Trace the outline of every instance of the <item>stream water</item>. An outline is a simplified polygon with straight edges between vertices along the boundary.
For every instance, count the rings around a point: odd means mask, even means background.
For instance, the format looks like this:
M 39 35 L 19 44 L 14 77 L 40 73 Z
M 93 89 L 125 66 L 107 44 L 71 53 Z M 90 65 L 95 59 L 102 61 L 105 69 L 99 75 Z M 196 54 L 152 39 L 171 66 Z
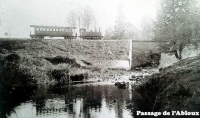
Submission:
M 38 86 L 38 88 L 35 92 L 31 94 L 31 97 L 29 97 L 23 101 L 21 101 L 18 103 L 14 103 L 16 105 L 10 105 L 14 102 L 10 101 L 6 101 L 7 105 L 14 108 L 8 108 L 2 112 L 8 118 L 133 118 L 132 113 L 130 108 L 127 107 L 131 104 L 132 96 L 132 86 L 128 85 L 126 89 L 121 89 L 117 87 L 113 84 L 106 85 L 92 84 L 87 85 L 81 84 L 83 85 L 64 86 L 66 87 L 52 86 L 47 85 L 45 86 Z M 11 99 L 9 99 L 15 101 L 15 99 L 22 99 L 26 96 L 22 95 L 18 95 Z

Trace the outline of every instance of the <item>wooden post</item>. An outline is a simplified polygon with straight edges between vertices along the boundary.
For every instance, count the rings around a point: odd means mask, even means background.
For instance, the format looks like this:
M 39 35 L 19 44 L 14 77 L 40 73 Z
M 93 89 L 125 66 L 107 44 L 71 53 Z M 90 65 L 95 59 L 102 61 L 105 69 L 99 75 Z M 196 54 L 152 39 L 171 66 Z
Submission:
M 70 86 L 71 80 L 70 75 L 68 75 L 69 80 L 68 83 Z
M 85 83 L 85 73 L 83 74 L 84 76 L 84 85 Z
M 132 40 L 130 40 L 129 55 L 129 69 L 131 69 L 132 65 Z

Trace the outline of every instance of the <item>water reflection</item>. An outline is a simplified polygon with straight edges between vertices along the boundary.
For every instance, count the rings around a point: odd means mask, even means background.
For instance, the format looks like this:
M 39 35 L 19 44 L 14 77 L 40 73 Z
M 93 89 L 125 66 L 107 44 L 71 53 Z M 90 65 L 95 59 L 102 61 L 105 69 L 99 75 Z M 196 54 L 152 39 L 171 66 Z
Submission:
M 35 88 L 27 87 L 25 90 L 22 86 L 22 88 L 18 87 L 8 87 L 6 88 L 1 88 L 0 91 L 0 118 L 6 118 L 8 116 L 12 116 L 16 114 L 17 114 L 17 112 L 15 108 L 15 107 L 20 106 L 21 106 L 21 104 L 25 102 L 30 100 L 31 98 L 32 93 L 33 95 L 34 89 Z
M 63 87 L 57 86 L 39 86 L 36 92 L 30 100 L 32 102 L 25 102 L 14 108 L 15 113 L 7 114 L 9 118 L 14 118 L 15 115 L 21 118 L 33 118 L 37 117 L 44 118 L 61 118 L 65 117 L 70 118 L 101 118 L 105 117 L 112 118 L 127 118 L 132 117 L 131 112 L 127 107 L 131 102 L 130 94 L 132 93 L 130 88 L 128 89 L 120 89 L 113 85 L 96 85 L 92 85 L 67 86 Z

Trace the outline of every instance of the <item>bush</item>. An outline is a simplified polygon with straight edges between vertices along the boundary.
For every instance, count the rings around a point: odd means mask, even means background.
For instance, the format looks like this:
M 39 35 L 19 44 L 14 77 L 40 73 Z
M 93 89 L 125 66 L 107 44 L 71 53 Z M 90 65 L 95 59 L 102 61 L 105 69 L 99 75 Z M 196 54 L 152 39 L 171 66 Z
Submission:
M 7 56 L 6 56 L 5 60 L 9 62 L 18 62 L 20 60 L 20 56 L 17 54 L 11 54 Z
M 62 84 L 66 83 L 69 83 L 69 79 L 68 70 L 64 69 L 60 69 L 62 70 L 57 70 L 49 71 L 48 73 L 49 77 L 57 83 L 64 83 Z
M 7 87 L 11 86 L 16 87 L 23 87 L 27 86 L 32 87 L 36 86 L 36 81 L 33 77 L 28 69 L 23 68 L 22 69 L 19 65 L 20 56 L 16 54 L 11 54 L 11 55 L 6 56 L 4 61 L 2 61 L 1 68 L 2 68 L 1 73 L 1 78 L 0 76 L 1 80 L 0 81 L 2 86 Z
M 62 63 L 66 63 L 71 65 L 75 67 L 80 67 L 80 65 L 75 61 L 77 60 L 69 58 L 67 57 L 58 56 L 54 57 L 46 57 L 45 59 L 52 63 L 52 64 L 56 65 Z
M 171 74 L 170 74 L 166 77 L 167 76 L 162 76 L 155 74 L 155 75 L 147 79 L 148 80 L 138 87 L 135 87 L 133 95 L 134 96 L 133 101 L 135 105 L 134 107 L 136 110 L 147 111 L 158 111 L 171 110 L 175 109 L 177 110 L 181 108 L 182 106 L 181 104 L 176 106 L 173 106 L 173 104 L 179 102 L 183 102 L 183 99 L 179 99 L 182 98 L 187 98 L 192 96 L 190 89 L 184 86 L 183 85 L 180 80 L 179 78 L 175 78 L 175 75 Z
M 9 51 L 3 48 L 0 48 L 0 53 L 5 54 L 9 52 Z

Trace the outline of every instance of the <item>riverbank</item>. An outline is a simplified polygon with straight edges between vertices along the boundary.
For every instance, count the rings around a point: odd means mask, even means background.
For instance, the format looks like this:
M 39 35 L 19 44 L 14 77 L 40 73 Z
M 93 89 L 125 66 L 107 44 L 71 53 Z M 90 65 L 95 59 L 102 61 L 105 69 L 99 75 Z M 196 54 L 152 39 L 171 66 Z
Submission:
M 0 39 L 0 59 L 1 65 L 0 73 L 3 73 L 3 69 L 5 72 L 5 68 L 8 61 L 13 63 L 18 62 L 17 65 L 18 66 L 16 70 L 26 70 L 25 74 L 28 73 L 33 80 L 36 80 L 37 84 L 50 84 L 58 82 L 63 83 L 63 82 L 68 83 L 70 82 L 69 78 L 73 78 L 74 80 L 79 81 L 84 79 L 88 79 L 92 78 L 101 77 L 102 74 L 107 73 L 108 77 L 103 79 L 112 78 L 112 74 L 124 73 L 127 75 L 125 70 L 113 70 L 108 68 L 110 63 L 109 61 L 125 60 L 127 63 L 128 61 L 130 42 L 129 40 L 122 41 L 96 40 L 98 41 L 92 40 L 74 40 L 52 39 L 39 40 L 23 39 Z M 139 55 L 137 61 L 145 65 L 145 61 L 142 59 L 149 59 L 147 58 L 141 58 L 140 53 L 144 51 L 139 46 L 135 46 L 135 51 L 138 53 L 133 53 Z M 138 44 L 142 44 L 146 42 L 136 42 Z M 106 63 L 102 63 L 96 64 L 101 61 Z M 11 58 L 11 60 L 5 59 L 7 58 Z M 138 56 L 134 56 L 135 59 Z M 14 73 L 10 73 L 11 76 Z M 146 47 L 144 50 L 146 51 Z M 3 74 L 0 75 L 3 76 Z
M 10 40 L 6 41 L 0 41 L 0 91 L 1 96 L 5 94 L 4 97 L 0 97 L 1 109 L 9 104 L 9 102 L 5 103 L 6 99 L 12 99 L 15 92 L 18 92 L 23 94 L 34 93 L 37 85 L 62 87 L 74 83 L 74 86 L 88 86 L 91 84 L 96 85 L 103 85 L 112 84 L 114 88 L 115 82 L 124 82 L 129 84 L 125 90 L 129 89 L 131 90 L 132 102 L 128 107 L 132 110 L 149 111 L 166 111 L 179 110 L 195 111 L 199 109 L 200 99 L 200 82 L 199 78 L 200 68 L 200 56 L 186 58 L 180 61 L 176 62 L 172 65 L 167 67 L 158 69 L 158 68 L 139 67 L 134 70 L 116 69 L 111 69 L 103 67 L 98 67 L 93 65 L 93 58 L 104 59 L 121 59 L 120 55 L 126 58 L 127 54 L 121 55 L 114 53 L 119 51 L 124 54 L 124 50 L 120 50 L 114 46 L 110 45 L 107 40 L 104 52 L 101 52 L 97 49 L 100 49 L 95 41 L 83 41 L 83 44 L 77 41 L 55 40 L 32 40 L 28 41 L 26 40 L 14 41 Z M 137 76 L 143 79 L 139 80 L 141 84 L 136 86 L 133 84 L 136 82 L 129 79 Z M 119 41 L 116 45 L 126 48 L 126 44 L 120 44 Z M 86 84 L 76 84 L 75 81 L 80 82 Z M 103 40 L 100 45 L 102 47 Z M 30 97 L 28 94 L 27 99 Z M 88 48 L 92 45 L 92 48 Z M 15 102 L 13 105 L 16 106 Z
M 135 104 L 134 103 L 134 107 L 136 110 L 145 111 L 173 111 L 171 110 L 178 111 L 199 111 L 200 107 L 200 78 L 199 80 L 200 74 L 200 56 L 195 56 L 197 57 L 192 57 L 184 59 L 172 65 L 162 69 L 161 68 L 159 73 L 154 74 L 146 79 L 139 87 L 135 87 L 133 95 L 135 97 L 133 100 Z

